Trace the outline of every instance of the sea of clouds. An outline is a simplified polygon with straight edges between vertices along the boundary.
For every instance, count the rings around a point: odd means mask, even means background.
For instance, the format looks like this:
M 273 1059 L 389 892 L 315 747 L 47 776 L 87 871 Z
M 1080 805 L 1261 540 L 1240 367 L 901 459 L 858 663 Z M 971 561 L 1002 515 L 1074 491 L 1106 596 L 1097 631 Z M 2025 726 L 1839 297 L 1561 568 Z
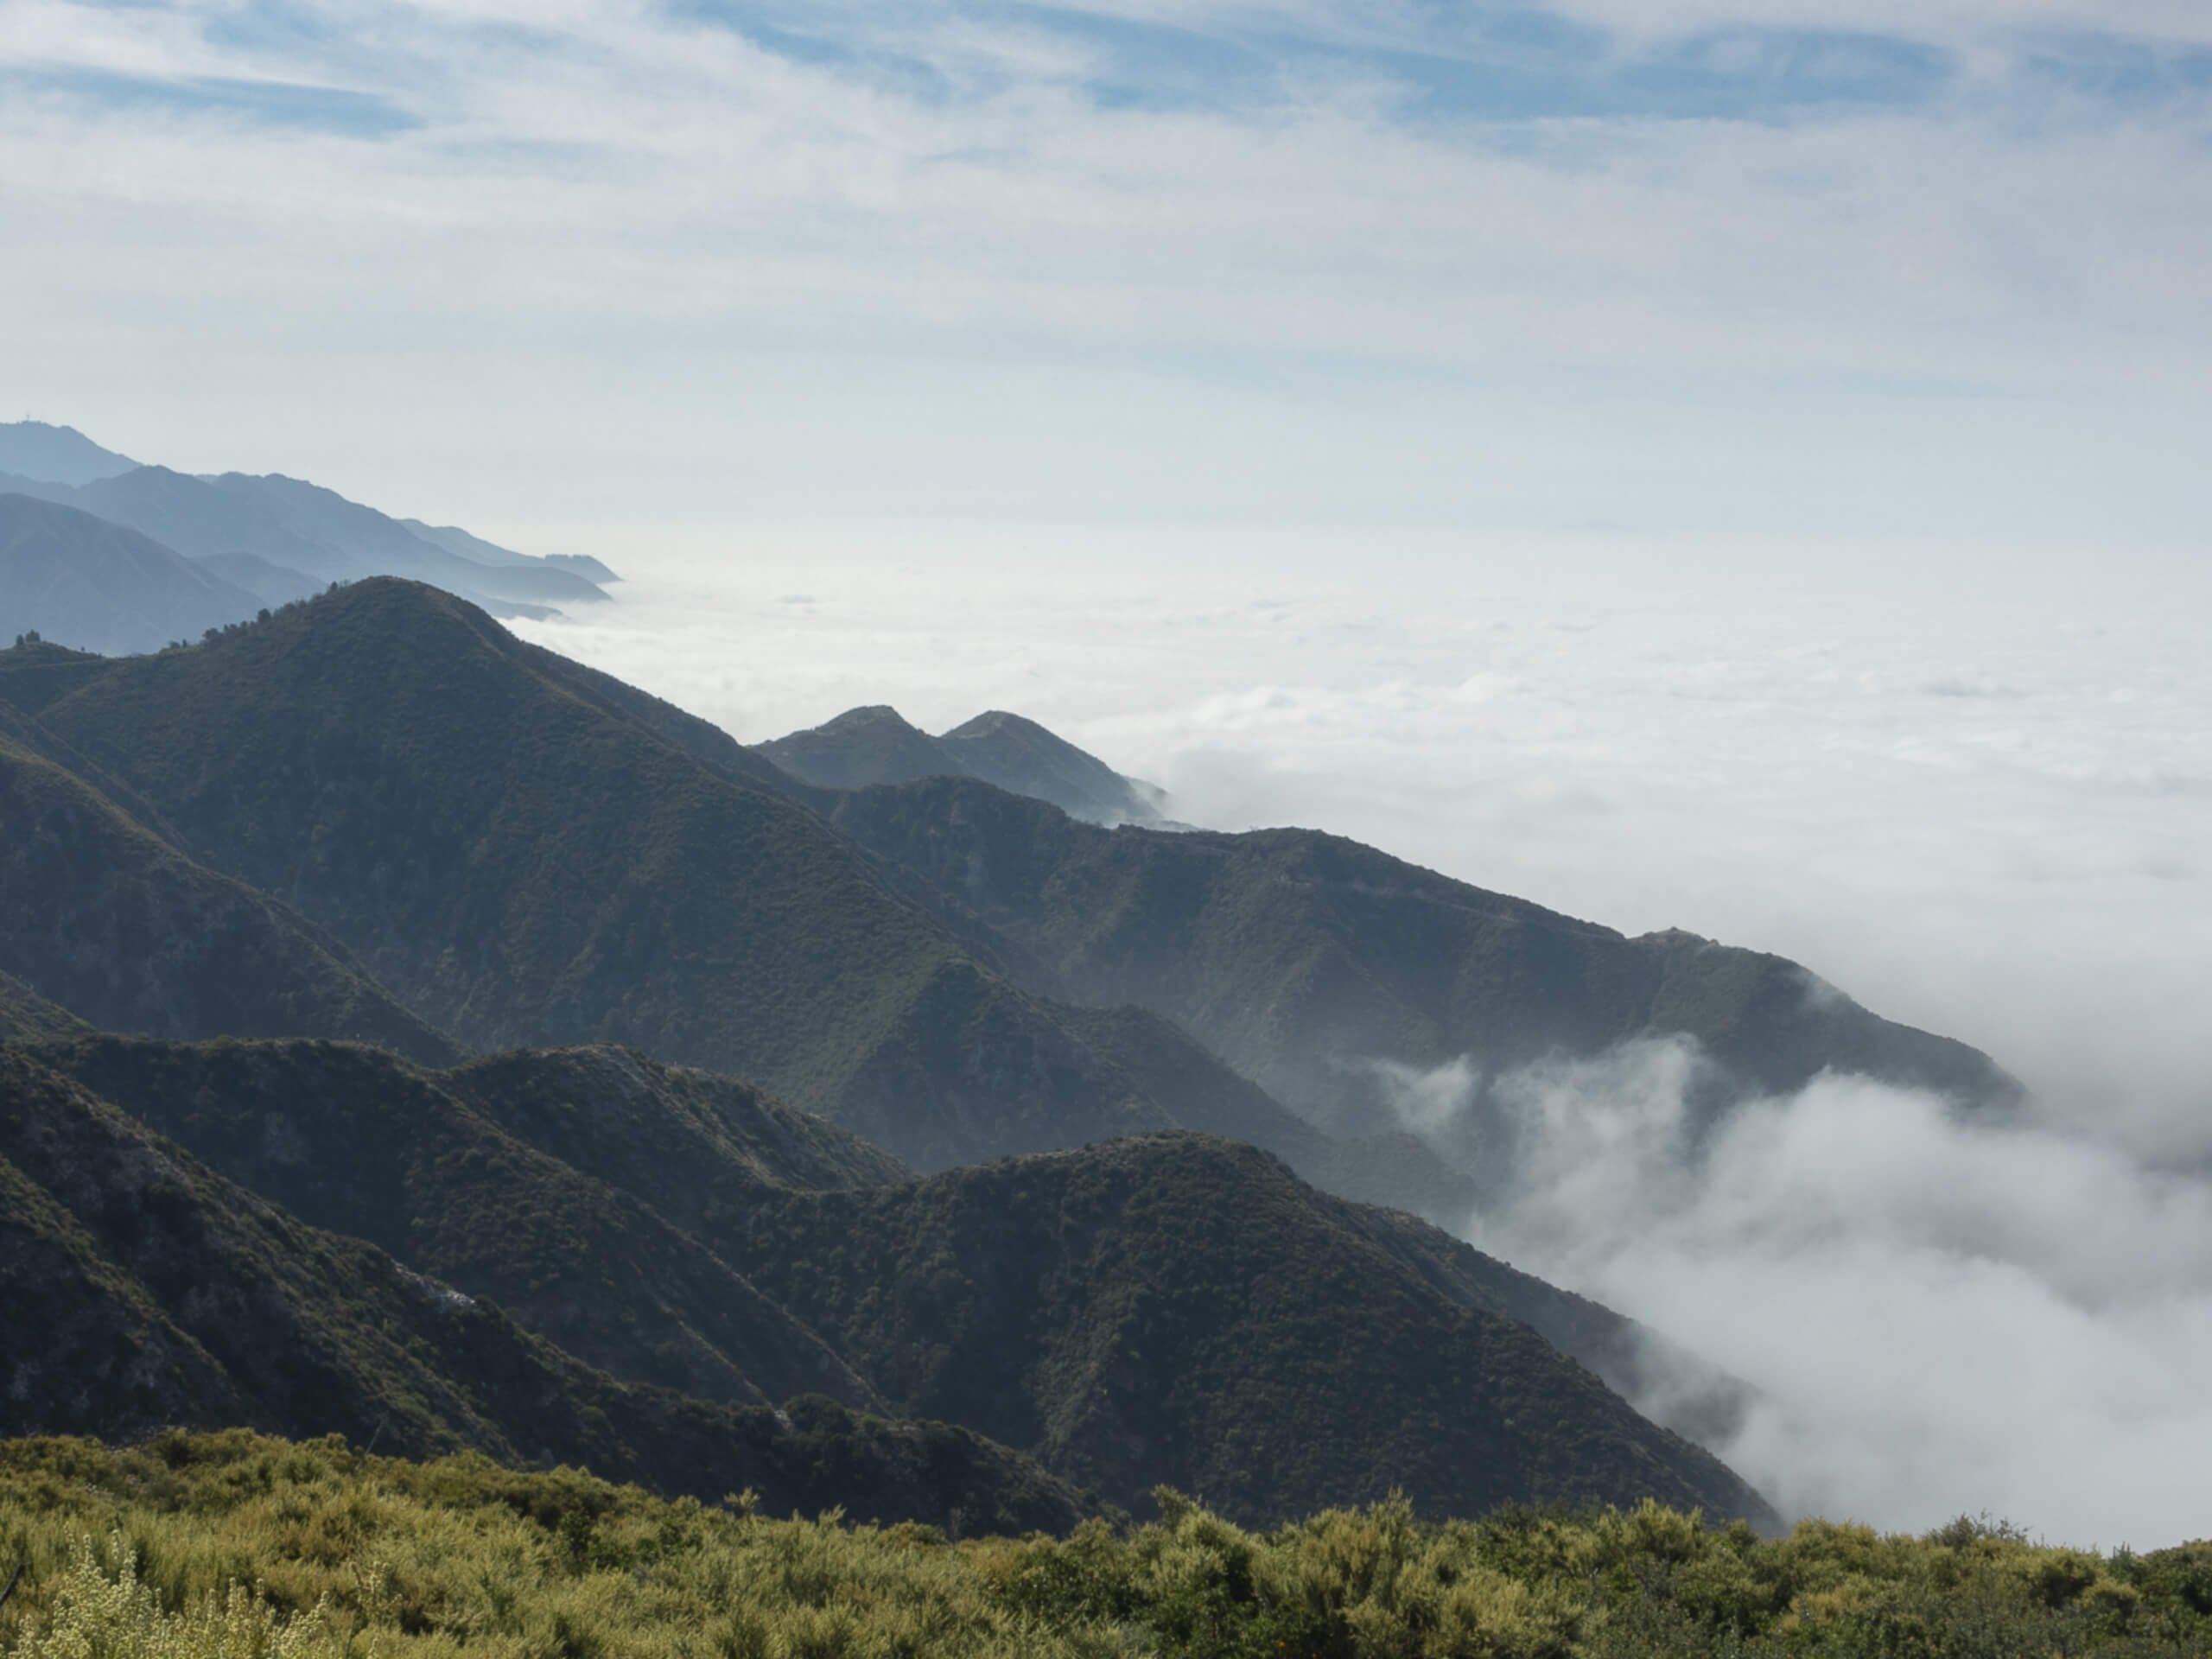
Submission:
M 1310 824 L 1630 932 L 1672 925 L 1790 956 L 1876 1011 L 1985 1046 L 2035 1091 L 2031 1115 L 2011 1126 L 1959 1124 L 1941 1102 L 1840 1077 L 1746 1110 L 1709 1141 L 1683 1133 L 1681 1093 L 1696 1058 L 1667 1044 L 1498 1081 L 1523 1107 L 1512 1196 L 1468 1224 L 1484 1247 L 1642 1319 L 1752 1383 L 1762 1401 L 1725 1454 L 1784 1506 L 1917 1529 L 1984 1509 L 2071 1541 L 2155 1545 L 2206 1529 L 2196 1505 L 2212 1471 L 2212 1199 L 2196 1171 L 2212 1163 L 2212 1058 L 2201 1013 L 2212 997 L 2212 660 L 2195 636 L 2207 584 L 2183 565 L 2072 550 L 1669 546 L 1600 531 L 1573 537 L 1417 531 L 804 524 L 504 527 L 532 550 L 597 551 L 629 577 L 612 607 L 517 631 L 645 686 L 755 742 L 877 702 L 938 731 L 989 707 L 1021 711 L 1173 795 L 1176 815 L 1213 828 Z M 1444 1141 L 1476 1075 L 1469 1065 L 1407 1081 L 1409 1122 Z

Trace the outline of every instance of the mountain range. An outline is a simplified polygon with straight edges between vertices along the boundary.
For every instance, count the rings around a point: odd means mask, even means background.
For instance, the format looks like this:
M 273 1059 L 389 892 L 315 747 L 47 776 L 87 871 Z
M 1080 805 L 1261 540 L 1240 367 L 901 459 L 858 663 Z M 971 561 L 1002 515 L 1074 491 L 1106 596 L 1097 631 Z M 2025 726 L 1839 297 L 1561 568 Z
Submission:
M 54 1340 L 0 1359 L 0 1427 L 125 1436 L 162 1422 L 341 1433 L 410 1453 L 471 1446 L 511 1462 L 564 1461 L 709 1497 L 745 1484 L 791 1503 L 974 1525 L 1060 1527 L 1169 1483 L 1252 1523 L 1402 1489 L 1425 1511 L 1470 1513 L 1510 1499 L 1662 1500 L 1773 1524 L 1766 1503 L 1691 1438 L 1722 1433 L 1746 1395 L 1714 1371 L 1655 1422 L 1654 1364 L 1678 1382 L 1697 1363 L 1612 1312 L 1485 1257 L 1447 1233 L 1484 1202 L 1516 1124 L 1494 1077 L 1520 1062 L 1667 1037 L 1707 1056 L 1700 1107 L 1715 1115 L 1834 1066 L 1945 1092 L 1963 1109 L 2004 1111 L 2017 1087 L 1975 1050 L 1881 1020 L 1791 963 L 1676 932 L 1630 938 L 1306 830 L 1232 834 L 1157 827 L 1158 800 L 1032 722 L 995 713 L 933 739 L 878 709 L 755 749 L 638 690 L 513 637 L 476 605 L 422 582 L 371 575 L 150 653 L 105 657 L 26 638 L 0 663 L 0 1281 Z M 1450 1063 L 1471 1078 L 1465 1122 L 1445 1134 L 1395 1110 L 1390 1077 Z
M 1154 786 L 1125 776 L 1034 721 L 1005 711 L 988 711 L 935 737 L 921 731 L 886 705 L 851 709 L 823 725 L 759 745 L 756 751 L 805 783 L 842 791 L 938 777 L 973 778 L 1007 791 L 1047 802 L 1076 818 L 1108 826 L 1125 823 L 1166 827 L 1166 793 Z
M 499 546 L 460 529 L 395 518 L 312 484 L 276 474 L 192 476 L 109 452 L 73 429 L 26 422 L 0 425 L 0 634 L 27 633 L 111 654 L 152 652 L 319 592 L 332 583 L 378 575 L 407 575 L 465 595 L 495 615 L 550 616 L 563 606 L 602 602 L 613 573 L 594 558 L 538 558 Z

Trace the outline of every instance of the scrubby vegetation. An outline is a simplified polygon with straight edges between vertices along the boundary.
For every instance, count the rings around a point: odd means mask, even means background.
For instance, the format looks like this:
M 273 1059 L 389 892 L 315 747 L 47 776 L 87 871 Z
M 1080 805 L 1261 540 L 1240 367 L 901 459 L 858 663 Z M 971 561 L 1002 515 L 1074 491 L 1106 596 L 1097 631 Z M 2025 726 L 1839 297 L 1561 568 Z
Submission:
M 75 1440 L 0 1445 L 0 1550 L 27 1570 L 0 1620 L 0 1651 L 34 1659 L 431 1659 L 465 1649 L 520 1659 L 798 1659 L 802 1656 L 1289 1656 L 1289 1659 L 1630 1658 L 1634 1656 L 2202 1655 L 2212 1634 L 2212 1545 L 2109 1555 L 2032 1543 L 2011 1527 L 1962 1521 L 1917 1539 L 1815 1522 L 1777 1541 L 1648 1504 L 1632 1511 L 1509 1509 L 1478 1520 L 1426 1523 L 1398 1500 L 1252 1533 L 1166 1493 L 1161 1521 L 1134 1529 L 1089 1522 L 1071 1537 L 952 1539 L 928 1525 L 850 1526 L 839 1515 L 772 1519 L 746 1494 L 718 1506 L 655 1498 L 572 1471 L 519 1474 L 474 1456 L 419 1464 L 365 1456 L 334 1440 L 297 1445 L 238 1433 L 162 1436 L 128 1452 Z

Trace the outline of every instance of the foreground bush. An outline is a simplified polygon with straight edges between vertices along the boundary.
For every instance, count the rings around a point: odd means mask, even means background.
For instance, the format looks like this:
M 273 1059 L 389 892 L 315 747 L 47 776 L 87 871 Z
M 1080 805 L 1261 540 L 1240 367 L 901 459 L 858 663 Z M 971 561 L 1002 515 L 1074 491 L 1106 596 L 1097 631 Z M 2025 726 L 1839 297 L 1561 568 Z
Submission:
M 948 1541 L 933 1528 L 763 1517 L 745 1497 L 718 1507 L 658 1499 L 571 1471 L 523 1474 L 467 1456 L 422 1465 L 362 1456 L 334 1440 L 295 1445 L 242 1433 L 162 1438 L 124 1452 L 77 1440 L 0 1443 L 0 1572 L 23 1561 L 23 1582 L 0 1617 L 0 1647 L 13 1659 L 441 1659 L 466 1651 L 500 1659 L 888 1659 L 897 1656 L 1192 1656 L 1194 1659 L 1548 1659 L 1792 1655 L 1974 1656 L 2206 1654 L 2212 1632 L 2212 1545 L 2113 1556 L 2033 1544 L 2009 1528 L 1961 1522 L 1918 1540 L 1815 1522 L 1776 1541 L 1664 1510 L 1507 1511 L 1474 1521 L 1423 1522 L 1401 1501 L 1325 1513 L 1268 1533 L 1247 1532 L 1166 1491 L 1160 1522 L 1128 1529 L 1090 1522 L 1071 1537 Z

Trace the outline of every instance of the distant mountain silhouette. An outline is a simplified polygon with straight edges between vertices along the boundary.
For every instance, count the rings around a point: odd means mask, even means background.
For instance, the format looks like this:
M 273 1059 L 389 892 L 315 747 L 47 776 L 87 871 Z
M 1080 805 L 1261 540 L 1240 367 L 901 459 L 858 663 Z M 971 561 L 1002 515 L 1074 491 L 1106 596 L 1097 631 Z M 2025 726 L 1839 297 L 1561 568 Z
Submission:
M 196 640 L 207 629 L 251 618 L 261 606 L 258 597 L 146 536 L 77 509 L 20 494 L 0 495 L 0 638 L 33 632 L 59 643 L 108 654 L 155 651 L 177 640 Z
M 588 556 L 569 554 L 535 556 L 523 554 L 490 542 L 455 526 L 432 526 L 419 519 L 408 518 L 398 521 L 420 537 L 456 556 L 486 566 L 548 566 L 582 575 L 594 584 L 620 581 L 618 575 L 602 563 Z
M 16 493 L 59 503 L 135 530 L 194 562 L 264 605 L 276 606 L 320 590 L 332 582 L 391 574 L 429 582 L 505 616 L 550 616 L 559 606 L 598 603 L 607 597 L 597 583 L 615 578 L 601 563 L 579 555 L 545 560 L 499 546 L 459 529 L 396 519 L 322 487 L 279 475 L 196 477 L 115 456 L 69 429 L 26 424 L 0 427 L 0 493 Z
M 318 552 L 319 564 L 284 560 L 312 572 L 349 580 L 376 575 L 394 575 L 427 582 L 470 596 L 485 595 L 511 604 L 552 606 L 601 602 L 607 597 L 594 583 L 574 569 L 493 548 L 498 562 L 486 563 L 426 538 L 397 520 L 319 486 L 280 475 L 253 476 L 232 472 L 207 481 L 225 499 L 276 522 Z
M 313 596 L 329 584 L 305 573 L 274 563 L 254 553 L 212 554 L 195 560 L 203 569 L 252 594 L 266 607 L 274 608 Z
M 28 421 L 0 424 L 0 473 L 42 482 L 73 486 L 133 469 L 140 463 L 100 447 L 72 427 Z
M 822 788 L 849 790 L 941 776 L 974 777 L 1014 793 L 1050 802 L 1073 816 L 1097 823 L 1158 823 L 1166 798 L 1160 791 L 1119 774 L 1103 762 L 1032 721 L 1004 711 L 989 711 L 934 738 L 915 728 L 888 706 L 874 705 L 850 709 L 821 726 L 760 744 L 755 748 L 795 777 Z
M 622 580 L 620 575 L 598 558 L 587 555 L 567 553 L 554 553 L 543 556 L 546 563 L 575 570 L 595 582 L 603 583 L 615 582 Z

